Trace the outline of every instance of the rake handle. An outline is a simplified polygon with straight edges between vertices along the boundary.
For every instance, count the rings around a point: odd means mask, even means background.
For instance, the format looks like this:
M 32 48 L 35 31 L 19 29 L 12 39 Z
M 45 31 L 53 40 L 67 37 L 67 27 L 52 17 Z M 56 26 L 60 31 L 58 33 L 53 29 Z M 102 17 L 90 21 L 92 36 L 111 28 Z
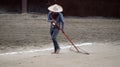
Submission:
M 68 40 L 74 47 L 77 51 L 78 52 L 80 52 L 76 46 L 74 44 L 67 34 L 64 32 L 56 22 L 52 22 L 55 23 L 56 26 L 61 30 L 64 35 Z
M 67 34 L 61 29 L 60 29 L 64 35 L 68 40 L 74 47 L 77 51 L 78 52 L 80 52 L 76 46 L 74 44 Z

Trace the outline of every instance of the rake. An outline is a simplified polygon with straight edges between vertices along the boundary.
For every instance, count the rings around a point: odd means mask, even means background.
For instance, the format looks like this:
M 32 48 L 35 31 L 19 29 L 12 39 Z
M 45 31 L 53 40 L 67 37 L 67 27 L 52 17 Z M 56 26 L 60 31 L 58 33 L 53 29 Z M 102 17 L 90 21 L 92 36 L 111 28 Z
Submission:
M 61 28 L 55 21 L 53 22 L 59 28 L 59 30 L 61 30 L 61 31 L 66 38 L 73 46 L 76 49 L 77 53 L 82 53 L 83 54 L 89 55 L 89 53 L 87 52 L 86 51 L 80 48 L 78 49 L 78 47 L 76 46 L 75 45 L 69 37 Z M 74 50 L 70 49 L 71 50 L 74 51 Z M 82 50 L 81 52 L 80 50 Z M 82 51 L 84 51 L 82 52 Z M 79 50 L 80 49 L 80 50 Z

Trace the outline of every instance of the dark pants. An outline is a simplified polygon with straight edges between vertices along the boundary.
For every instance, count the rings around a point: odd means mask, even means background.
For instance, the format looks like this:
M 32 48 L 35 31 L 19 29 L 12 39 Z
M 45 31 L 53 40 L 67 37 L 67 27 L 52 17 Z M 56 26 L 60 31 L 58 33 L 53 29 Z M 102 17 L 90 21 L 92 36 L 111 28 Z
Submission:
M 54 45 L 54 49 L 55 53 L 58 49 L 60 49 L 59 45 L 56 38 L 57 38 L 58 32 L 59 34 L 59 29 L 57 28 L 51 28 L 50 31 L 51 37 Z

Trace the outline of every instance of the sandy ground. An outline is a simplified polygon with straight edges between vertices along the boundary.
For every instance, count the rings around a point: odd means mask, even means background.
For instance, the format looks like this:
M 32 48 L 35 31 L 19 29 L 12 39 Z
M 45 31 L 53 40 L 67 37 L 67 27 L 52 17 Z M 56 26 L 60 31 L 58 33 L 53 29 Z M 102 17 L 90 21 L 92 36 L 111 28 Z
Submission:
M 70 45 L 62 34 L 61 32 L 59 36 L 58 35 L 58 40 L 60 44 L 60 46 L 63 46 L 61 50 L 60 54 L 56 55 L 51 54 L 53 46 L 49 35 L 49 23 L 47 23 L 47 17 L 46 15 L 26 14 L 28 15 L 12 14 L 1 14 L 0 17 L 0 67 L 47 67 L 120 67 L 120 21 L 119 19 L 115 19 L 97 18 L 90 18 L 70 17 L 66 17 L 65 20 L 65 31 L 70 37 L 74 43 L 78 45 L 82 45 L 83 46 L 79 46 L 79 48 L 81 48 L 90 53 L 90 55 L 86 55 L 81 53 L 76 53 L 72 51 L 69 50 L 69 48 L 62 49 L 66 46 L 68 46 Z M 81 44 L 87 44 L 89 43 L 92 45 L 83 45 Z M 36 50 L 34 51 L 30 51 L 34 49 Z M 81 49 L 78 50 L 82 51 Z
M 77 53 L 73 52 L 68 49 L 65 49 L 61 50 L 61 53 L 57 55 L 54 55 L 50 53 L 51 51 L 52 50 L 48 51 L 43 51 L 31 53 L 25 53 L 10 55 L 1 55 L 0 58 L 0 67 L 118 67 L 120 66 L 119 62 L 120 64 L 120 46 L 116 44 L 113 44 L 116 46 L 111 45 L 108 43 L 93 43 L 92 46 L 85 46 L 79 47 L 89 52 L 90 54 L 91 55 L 80 54 L 82 53 Z

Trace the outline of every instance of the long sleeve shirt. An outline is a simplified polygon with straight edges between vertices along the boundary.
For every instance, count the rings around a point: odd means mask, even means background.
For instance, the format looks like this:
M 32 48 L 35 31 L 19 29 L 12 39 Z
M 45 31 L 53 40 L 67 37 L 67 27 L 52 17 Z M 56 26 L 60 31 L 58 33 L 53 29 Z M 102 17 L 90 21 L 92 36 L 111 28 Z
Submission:
M 58 13 L 58 15 L 56 19 L 55 19 L 57 24 L 60 26 L 61 25 L 62 25 L 62 29 L 64 29 L 64 18 L 62 13 Z M 51 28 L 53 25 L 51 20 L 53 19 L 52 12 L 49 12 L 48 15 L 48 22 L 51 22 Z

